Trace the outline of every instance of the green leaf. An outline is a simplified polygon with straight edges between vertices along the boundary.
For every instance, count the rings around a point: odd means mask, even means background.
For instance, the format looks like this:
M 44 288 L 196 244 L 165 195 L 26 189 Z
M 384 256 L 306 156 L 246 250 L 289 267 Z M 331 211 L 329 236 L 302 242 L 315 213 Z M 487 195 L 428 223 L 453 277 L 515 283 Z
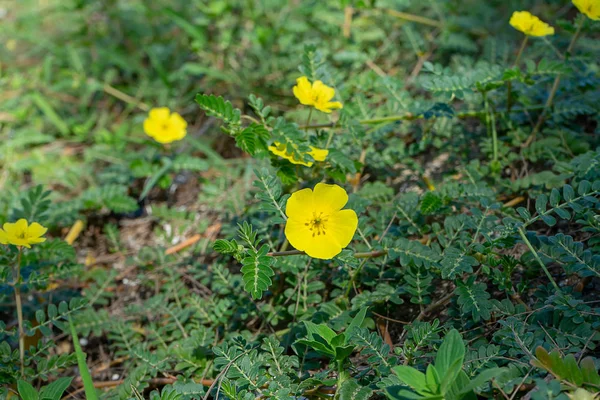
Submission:
M 392 368 L 393 372 L 397 375 L 402 382 L 408 386 L 419 392 L 427 391 L 426 375 L 416 369 L 409 366 L 400 365 Z
M 307 334 L 310 339 L 312 339 L 318 336 L 324 339 L 330 345 L 333 338 L 337 336 L 335 332 L 325 324 L 316 324 L 310 321 L 304 321 L 305 326 L 307 330 Z
M 459 393 L 465 394 L 481 386 L 487 382 L 499 376 L 508 370 L 505 368 L 491 368 L 483 371 L 479 374 L 466 385 L 459 389 Z
M 195 100 L 201 108 L 205 111 L 208 116 L 212 116 L 220 119 L 229 125 L 240 125 L 241 111 L 238 109 L 232 106 L 231 102 L 225 100 L 220 96 L 197 94 Z
M 436 369 L 443 378 L 456 362 L 458 362 L 462 365 L 465 355 L 465 347 L 460 334 L 457 330 L 453 329 L 445 337 L 442 344 L 438 350 L 435 360 L 435 364 Z
M 96 390 L 94 386 L 92 378 L 90 372 L 86 363 L 86 354 L 82 351 L 76 331 L 74 326 L 70 317 L 69 318 L 69 322 L 70 332 L 72 336 L 73 342 L 74 347 L 77 359 L 77 362 L 81 376 L 84 385 L 85 395 L 87 400 L 96 400 L 98 399 Z
M 67 136 L 70 132 L 70 130 L 67 124 L 56 112 L 52 106 L 40 93 L 36 92 L 31 95 L 31 98 L 33 102 L 42 112 L 45 116 L 56 128 L 63 136 Z
M 165 156 L 162 160 L 163 166 L 152 176 L 146 182 L 142 191 L 140 195 L 139 200 L 143 200 L 157 183 L 161 177 L 167 173 L 173 166 L 173 161 Z
M 50 384 L 42 388 L 40 392 L 40 400 L 60 400 L 64 392 L 70 385 L 73 378 L 71 377 L 63 377 L 58 379 Z
M 18 380 L 17 383 L 17 387 L 19 394 L 23 400 L 38 400 L 38 394 L 36 390 L 34 389 L 32 385 L 27 382 L 22 380 Z
M 440 384 L 441 386 L 441 379 L 440 375 L 434 365 L 429 364 L 427 368 L 425 376 L 426 383 L 428 392 L 435 394 L 444 394 L 439 390 L 441 389 Z
M 434 213 L 439 210 L 442 206 L 442 201 L 440 197 L 436 193 L 432 192 L 426 192 L 421 199 L 420 210 L 423 215 L 429 215 Z
M 357 313 L 350 323 L 347 329 L 346 330 L 346 342 L 349 340 L 351 335 L 354 330 L 360 328 L 365 318 L 368 308 L 364 307 Z

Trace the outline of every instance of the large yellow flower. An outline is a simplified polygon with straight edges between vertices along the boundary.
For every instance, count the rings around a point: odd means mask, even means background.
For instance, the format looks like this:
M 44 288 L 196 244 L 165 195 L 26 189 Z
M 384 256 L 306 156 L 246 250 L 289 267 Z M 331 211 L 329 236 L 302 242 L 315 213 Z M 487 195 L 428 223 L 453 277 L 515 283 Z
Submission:
M 293 164 L 297 164 L 310 167 L 314 164 L 310 161 L 306 162 L 302 160 L 299 160 L 296 158 L 294 153 L 287 153 L 287 145 L 278 142 L 274 142 L 273 145 L 268 147 L 268 148 L 272 153 L 289 161 Z M 320 149 L 309 145 L 311 151 L 306 153 L 310 156 L 316 161 L 324 161 L 328 155 L 329 151 L 325 149 Z
M 144 129 L 145 133 L 160 143 L 164 144 L 183 139 L 186 135 L 187 122 L 176 112 L 171 113 L 169 109 L 165 107 L 151 109 L 148 117 L 144 122 Z
M 0 244 L 8 244 L 30 248 L 32 244 L 43 243 L 46 239 L 42 237 L 48 229 L 35 222 L 29 225 L 27 219 L 20 219 L 15 223 L 5 223 L 0 231 Z
M 297 85 L 293 87 L 293 92 L 295 96 L 300 102 L 302 104 L 312 106 L 321 111 L 327 113 L 331 113 L 333 109 L 342 109 L 342 103 L 335 101 L 336 102 L 331 102 L 335 94 L 335 90 L 331 87 L 325 85 L 322 81 L 318 80 L 311 84 L 306 76 L 304 76 L 297 79 Z
M 290 244 L 298 250 L 303 251 L 311 257 L 321 259 L 331 259 L 342 251 L 351 241 L 357 228 L 358 220 L 355 211 L 350 209 L 342 210 L 348 200 L 348 196 L 345 190 L 337 185 L 318 183 L 313 190 L 306 188 L 293 193 L 286 203 L 286 213 L 288 217 L 285 228 L 285 234 Z
M 572 0 L 573 4 L 578 8 L 580 12 L 584 14 L 588 17 L 593 20 L 600 20 L 600 0 Z
M 512 15 L 509 22 L 511 26 L 529 36 L 541 37 L 554 34 L 554 28 L 548 24 L 542 21 L 536 16 L 533 15 L 527 11 L 515 11 Z

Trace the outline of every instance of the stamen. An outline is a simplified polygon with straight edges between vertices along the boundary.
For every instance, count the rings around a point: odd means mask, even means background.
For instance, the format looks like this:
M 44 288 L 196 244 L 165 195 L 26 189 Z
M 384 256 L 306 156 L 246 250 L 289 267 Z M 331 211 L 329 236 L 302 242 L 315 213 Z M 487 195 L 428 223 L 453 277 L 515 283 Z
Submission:
M 305 226 L 308 226 L 311 232 L 313 237 L 327 234 L 326 233 L 326 226 L 325 224 L 328 220 L 327 215 L 323 215 L 323 212 L 317 213 L 313 211 L 313 218 L 309 219 L 305 224 Z

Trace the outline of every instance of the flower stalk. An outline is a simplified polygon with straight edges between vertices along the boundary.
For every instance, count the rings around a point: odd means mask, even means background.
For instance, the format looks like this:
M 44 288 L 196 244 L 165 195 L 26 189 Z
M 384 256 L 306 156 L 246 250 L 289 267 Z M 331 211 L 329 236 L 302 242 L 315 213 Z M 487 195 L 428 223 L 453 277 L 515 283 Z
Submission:
M 20 283 L 20 271 L 22 251 L 22 247 L 19 245 L 16 264 L 13 273 L 14 277 L 13 288 L 14 286 L 16 309 L 17 313 L 18 327 L 18 340 L 19 346 L 20 368 L 21 376 L 24 377 L 24 356 L 25 344 L 24 342 L 25 336 L 23 320 L 23 315 L 21 298 Z
M 528 40 L 529 36 L 525 35 L 520 47 L 513 65 L 513 68 L 517 67 L 519 63 L 524 50 L 528 42 Z M 512 81 L 508 81 L 507 84 L 507 112 L 510 112 L 512 105 Z

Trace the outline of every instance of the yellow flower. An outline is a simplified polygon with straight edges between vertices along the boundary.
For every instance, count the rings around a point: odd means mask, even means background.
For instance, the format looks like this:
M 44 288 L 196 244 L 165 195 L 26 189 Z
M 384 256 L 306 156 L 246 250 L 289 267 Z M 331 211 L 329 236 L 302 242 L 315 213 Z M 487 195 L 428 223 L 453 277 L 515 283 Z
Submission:
M 144 122 L 144 130 L 146 134 L 154 139 L 158 142 L 164 144 L 183 139 L 186 135 L 187 122 L 176 112 L 171 113 L 169 109 L 165 107 L 151 109 L 148 117 Z
M 302 160 L 298 160 L 295 156 L 295 154 L 287 152 L 287 145 L 278 142 L 274 142 L 273 145 L 269 146 L 268 148 L 272 153 L 289 161 L 293 164 L 297 164 L 310 167 L 314 164 L 310 161 L 306 162 Z M 310 156 L 316 161 L 324 161 L 328 155 L 329 151 L 325 149 L 320 149 L 309 145 L 311 151 L 306 153 Z
M 515 11 L 512 15 L 509 23 L 511 26 L 529 36 L 541 37 L 554 34 L 554 28 L 541 20 L 527 11 Z
M 321 259 L 331 259 L 342 251 L 351 241 L 357 228 L 358 220 L 355 211 L 350 209 L 342 210 L 348 200 L 348 196 L 345 190 L 337 185 L 318 183 L 313 190 L 306 188 L 293 193 L 286 203 L 286 213 L 288 217 L 285 228 L 285 234 L 290 244 L 298 250 L 303 251 L 311 257 Z
M 306 76 L 304 76 L 297 79 L 297 85 L 293 87 L 293 92 L 295 96 L 300 102 L 302 104 L 312 106 L 321 111 L 327 113 L 331 113 L 333 109 L 340 109 L 343 107 L 341 102 L 331 102 L 335 94 L 335 90 L 331 87 L 325 85 L 322 81 L 318 80 L 311 84 Z
M 20 219 L 15 223 L 5 223 L 0 231 L 0 244 L 11 244 L 17 246 L 24 246 L 28 248 L 33 244 L 44 242 L 46 239 L 42 237 L 48 229 L 35 222 L 29 225 L 26 219 Z
M 600 20 L 600 0 L 572 0 L 573 4 L 577 7 L 580 12 L 584 14 L 588 17 L 593 20 Z

